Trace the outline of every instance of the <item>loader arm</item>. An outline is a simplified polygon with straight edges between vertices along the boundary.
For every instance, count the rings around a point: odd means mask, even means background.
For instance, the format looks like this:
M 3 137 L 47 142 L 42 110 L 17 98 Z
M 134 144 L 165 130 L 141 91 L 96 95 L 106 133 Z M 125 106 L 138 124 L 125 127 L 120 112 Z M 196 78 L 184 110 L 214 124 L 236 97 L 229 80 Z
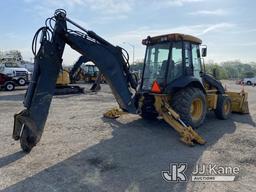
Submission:
M 64 10 L 56 10 L 54 17 L 47 19 L 45 23 L 55 21 L 54 28 L 51 28 L 52 25 L 41 28 L 36 34 L 33 42 L 37 40 L 38 35 L 42 32 L 39 51 L 33 50 L 35 57 L 35 67 L 32 78 L 32 81 L 29 86 L 24 101 L 24 106 L 26 109 L 19 113 L 14 115 L 14 124 L 13 137 L 16 141 L 20 139 L 22 149 L 27 152 L 28 152 L 39 142 L 42 135 L 47 118 L 52 98 L 55 88 L 56 80 L 62 65 L 62 57 L 66 43 L 83 56 L 85 60 L 92 61 L 99 69 L 105 77 L 120 108 L 124 111 L 132 113 L 136 113 L 136 108 L 134 104 L 133 94 L 131 88 L 135 90 L 137 85 L 129 71 L 128 58 L 125 58 L 121 47 L 114 46 L 93 32 L 86 30 L 71 20 L 67 18 Z M 84 32 L 82 33 L 77 31 L 71 30 L 67 28 L 67 22 L 71 23 Z

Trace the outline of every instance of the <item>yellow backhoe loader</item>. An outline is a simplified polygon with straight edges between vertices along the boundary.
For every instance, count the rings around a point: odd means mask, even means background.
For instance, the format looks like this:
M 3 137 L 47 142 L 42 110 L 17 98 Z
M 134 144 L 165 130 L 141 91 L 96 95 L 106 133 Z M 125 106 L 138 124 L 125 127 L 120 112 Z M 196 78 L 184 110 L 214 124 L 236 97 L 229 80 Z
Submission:
M 33 51 L 35 54 L 35 70 L 33 74 L 33 84 L 30 84 L 24 102 L 25 109 L 14 116 L 15 120 L 14 126 L 13 137 L 16 140 L 20 140 L 21 146 L 25 152 L 29 152 L 40 140 L 48 114 L 49 109 L 57 77 L 61 67 L 62 57 L 66 43 L 81 54 L 88 60 L 92 61 L 99 69 L 104 76 L 118 104 L 120 109 L 114 109 L 106 113 L 105 116 L 115 118 L 124 113 L 132 113 L 137 114 L 146 119 L 162 118 L 174 128 L 178 132 L 181 137 L 181 141 L 190 145 L 194 145 L 195 143 L 204 144 L 205 140 L 192 129 L 198 127 L 203 124 L 207 111 L 213 110 L 219 119 L 228 119 L 232 112 L 248 113 L 247 93 L 243 91 L 239 92 L 234 92 L 226 91 L 220 82 L 213 77 L 205 73 L 202 57 L 205 57 L 207 53 L 207 47 L 201 45 L 202 41 L 198 38 L 193 36 L 177 33 L 145 38 L 142 42 L 146 47 L 142 78 L 139 84 L 130 71 L 128 54 L 123 48 L 113 45 L 92 31 L 87 30 L 82 27 L 67 17 L 65 10 L 56 10 L 55 14 L 50 20 L 55 22 L 54 28 L 48 29 L 52 26 L 47 26 L 40 29 L 36 34 L 35 39 L 37 39 L 37 35 L 42 33 L 41 44 L 39 51 Z M 71 29 L 67 29 L 67 22 L 77 27 L 80 31 Z

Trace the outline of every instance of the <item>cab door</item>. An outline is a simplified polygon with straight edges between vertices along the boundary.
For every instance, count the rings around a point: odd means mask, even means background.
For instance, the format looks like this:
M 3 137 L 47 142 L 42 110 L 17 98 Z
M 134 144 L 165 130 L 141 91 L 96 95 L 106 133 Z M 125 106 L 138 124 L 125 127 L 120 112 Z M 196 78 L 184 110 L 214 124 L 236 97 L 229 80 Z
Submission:
M 192 57 L 193 71 L 194 77 L 198 78 L 201 82 L 201 77 L 202 67 L 200 55 L 200 49 L 198 44 L 194 44 L 192 43 L 191 45 Z
M 193 70 L 192 55 L 192 51 L 191 44 L 190 42 L 186 42 L 185 40 L 184 45 L 184 57 L 185 67 L 184 65 L 185 75 L 188 76 L 193 76 Z

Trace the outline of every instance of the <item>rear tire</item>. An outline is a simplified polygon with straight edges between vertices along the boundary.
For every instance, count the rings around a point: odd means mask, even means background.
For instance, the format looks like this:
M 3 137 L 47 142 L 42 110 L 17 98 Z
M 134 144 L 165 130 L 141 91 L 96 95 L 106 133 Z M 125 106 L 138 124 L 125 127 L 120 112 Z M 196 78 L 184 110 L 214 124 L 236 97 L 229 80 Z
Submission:
M 247 84 L 248 85 L 252 85 L 252 82 L 251 81 L 247 81 L 246 85 Z
M 26 80 L 23 78 L 19 78 L 18 80 L 18 84 L 21 86 L 25 86 L 26 84 Z
M 215 110 L 215 114 L 218 119 L 225 120 L 229 118 L 231 113 L 231 99 L 227 96 L 219 95 L 218 98 L 217 105 Z
M 16 88 L 15 87 L 14 83 L 10 82 L 7 82 L 5 86 L 5 90 L 8 91 L 12 91 Z
M 181 91 L 176 92 L 172 98 L 171 105 L 174 110 L 179 114 L 181 119 L 188 125 L 193 126 L 191 127 L 196 128 L 200 126 L 204 121 L 206 114 L 207 110 L 206 105 L 206 100 L 205 95 L 201 89 L 192 87 L 188 87 L 186 88 L 179 90 Z
M 158 113 L 156 111 L 154 106 L 155 100 L 154 96 L 150 95 L 146 95 L 148 96 L 144 96 L 143 104 L 141 108 L 141 112 L 140 115 L 143 119 L 150 120 L 154 120 L 158 117 Z
M 148 120 L 154 120 L 159 116 L 157 115 L 159 114 L 155 113 L 150 112 L 152 113 L 148 112 L 142 112 L 140 115 L 143 119 Z

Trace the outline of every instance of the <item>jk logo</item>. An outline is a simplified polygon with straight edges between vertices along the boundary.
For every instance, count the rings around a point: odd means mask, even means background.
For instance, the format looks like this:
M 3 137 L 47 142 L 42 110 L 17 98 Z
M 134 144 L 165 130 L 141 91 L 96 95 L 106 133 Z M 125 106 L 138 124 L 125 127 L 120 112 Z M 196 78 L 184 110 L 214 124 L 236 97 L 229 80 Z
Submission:
M 184 173 L 187 168 L 187 163 L 181 163 L 179 164 L 170 164 L 170 169 L 167 171 L 162 171 L 162 176 L 165 181 L 170 182 L 185 182 L 187 180 L 186 177 L 185 173 Z

